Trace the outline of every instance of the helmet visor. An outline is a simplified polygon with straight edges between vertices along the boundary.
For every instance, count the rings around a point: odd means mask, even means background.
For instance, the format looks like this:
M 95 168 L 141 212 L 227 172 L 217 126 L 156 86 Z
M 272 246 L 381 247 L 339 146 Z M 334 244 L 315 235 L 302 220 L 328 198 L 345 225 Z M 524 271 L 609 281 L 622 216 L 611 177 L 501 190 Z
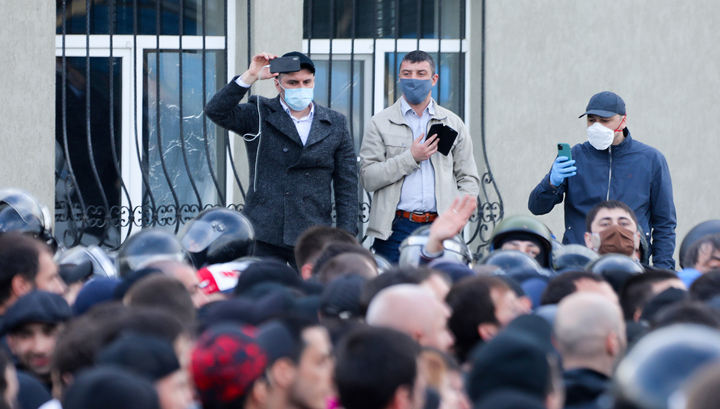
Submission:
M 181 242 L 187 251 L 193 253 L 197 253 L 207 249 L 208 246 L 224 233 L 224 229 L 220 227 L 223 223 L 213 222 L 212 223 L 200 220 L 195 220 L 192 224 L 188 226 L 182 237 Z

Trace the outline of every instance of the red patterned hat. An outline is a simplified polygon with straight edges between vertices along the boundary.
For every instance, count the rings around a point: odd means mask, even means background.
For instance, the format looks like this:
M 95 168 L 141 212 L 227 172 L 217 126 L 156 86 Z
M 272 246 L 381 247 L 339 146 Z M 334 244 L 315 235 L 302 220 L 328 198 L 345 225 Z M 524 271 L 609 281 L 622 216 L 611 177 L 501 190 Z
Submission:
M 204 332 L 197 342 L 192 354 L 191 367 L 192 374 L 204 407 L 210 407 L 216 404 L 224 404 L 232 402 L 244 396 L 253 383 L 264 373 L 267 362 L 267 357 L 265 352 L 251 335 L 255 329 L 251 327 L 242 328 L 227 323 L 209 328 Z

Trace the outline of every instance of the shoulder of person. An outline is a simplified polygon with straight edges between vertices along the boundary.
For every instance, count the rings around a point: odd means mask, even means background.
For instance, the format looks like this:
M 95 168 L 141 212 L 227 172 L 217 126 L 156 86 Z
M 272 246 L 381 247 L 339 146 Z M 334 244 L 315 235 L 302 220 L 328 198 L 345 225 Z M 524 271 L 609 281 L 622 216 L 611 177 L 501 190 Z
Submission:
M 633 143 L 632 150 L 645 156 L 652 159 L 665 161 L 665 158 L 662 152 L 655 148 L 649 145 L 639 141 L 633 138 L 631 142 Z
M 403 116 L 400 107 L 400 100 L 398 99 L 394 104 L 386 108 L 372 116 L 371 121 L 387 121 L 392 116 L 398 115 Z

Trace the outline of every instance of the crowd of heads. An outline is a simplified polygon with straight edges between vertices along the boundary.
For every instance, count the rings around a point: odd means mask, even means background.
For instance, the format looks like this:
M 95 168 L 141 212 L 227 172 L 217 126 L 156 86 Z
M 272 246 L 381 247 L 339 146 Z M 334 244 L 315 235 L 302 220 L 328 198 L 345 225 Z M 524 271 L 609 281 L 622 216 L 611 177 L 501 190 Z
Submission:
M 720 404 L 715 388 L 720 380 L 720 268 L 720 229 L 701 225 L 685 239 L 682 272 L 653 268 L 643 261 L 643 246 L 634 213 L 620 202 L 605 202 L 588 215 L 586 246 L 561 246 L 543 224 L 529 216 L 509 217 L 495 227 L 488 254 L 472 264 L 457 241 L 449 240 L 445 256 L 430 261 L 416 248 L 429 240 L 426 230 L 403 248 L 408 252 L 399 265 L 391 265 L 366 249 L 354 236 L 332 227 L 316 226 L 301 234 L 294 249 L 297 269 L 276 260 L 252 256 L 253 227 L 237 212 L 225 209 L 205 210 L 178 235 L 154 227 L 131 236 L 117 251 L 104 251 L 94 246 L 65 249 L 33 231 L 6 229 L 0 235 L 0 409 L 57 408 L 267 409 L 282 408 L 312 409 L 599 408 L 714 408 Z M 0 205 L 0 225 L 8 210 Z

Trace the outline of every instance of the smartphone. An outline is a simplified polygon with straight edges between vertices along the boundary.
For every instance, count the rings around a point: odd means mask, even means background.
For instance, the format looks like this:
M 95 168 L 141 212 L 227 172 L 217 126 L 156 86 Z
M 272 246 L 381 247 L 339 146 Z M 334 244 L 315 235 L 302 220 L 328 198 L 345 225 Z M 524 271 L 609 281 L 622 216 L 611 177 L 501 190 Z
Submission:
M 558 153 L 557 157 L 564 156 L 568 158 L 568 160 L 572 160 L 572 156 L 571 149 L 570 145 L 566 143 L 561 143 L 557 144 Z
M 283 57 L 277 58 L 270 60 L 270 69 L 269 67 L 271 73 L 285 73 L 296 72 L 301 69 L 301 65 L 299 57 L 295 56 L 290 57 Z

